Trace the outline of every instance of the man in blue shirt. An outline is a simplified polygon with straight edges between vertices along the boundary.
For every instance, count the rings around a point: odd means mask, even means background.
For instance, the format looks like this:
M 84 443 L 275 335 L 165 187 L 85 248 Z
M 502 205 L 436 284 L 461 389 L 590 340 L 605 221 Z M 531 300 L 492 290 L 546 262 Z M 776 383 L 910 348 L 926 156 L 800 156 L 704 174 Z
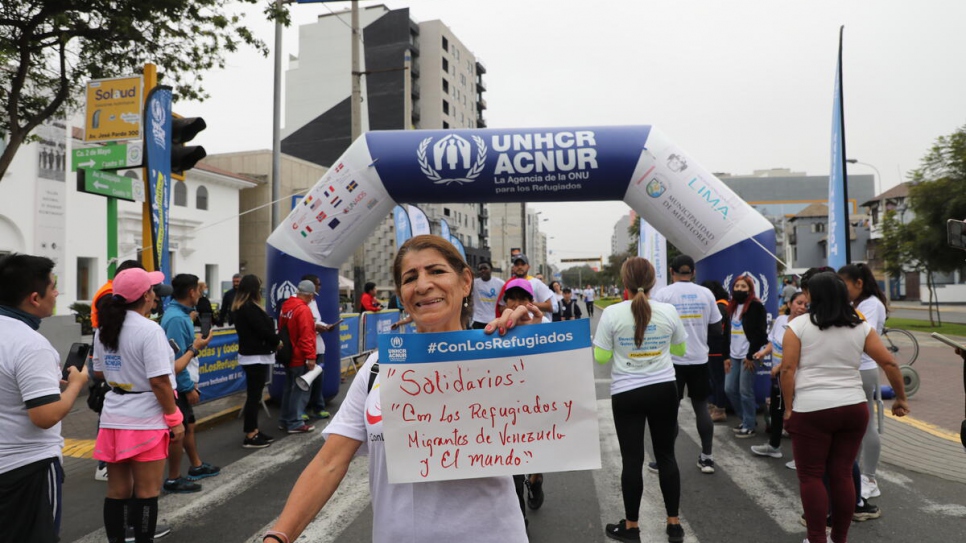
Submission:
M 202 292 L 197 275 L 179 274 L 172 279 L 173 299 L 166 307 L 161 323 L 167 337 L 177 345 L 177 350 L 174 370 L 177 383 L 177 403 L 184 417 L 185 433 L 182 441 L 171 440 L 168 460 L 169 476 L 162 485 L 165 491 L 178 493 L 199 492 L 202 485 L 192 482 L 203 478 L 220 474 L 220 468 L 201 461 L 197 448 L 194 429 L 196 420 L 191 406 L 197 404 L 200 398 L 196 385 L 198 381 L 198 362 L 199 350 L 206 348 L 211 338 L 196 338 L 191 314 Z M 181 477 L 181 452 L 183 446 L 191 464 L 187 478 Z

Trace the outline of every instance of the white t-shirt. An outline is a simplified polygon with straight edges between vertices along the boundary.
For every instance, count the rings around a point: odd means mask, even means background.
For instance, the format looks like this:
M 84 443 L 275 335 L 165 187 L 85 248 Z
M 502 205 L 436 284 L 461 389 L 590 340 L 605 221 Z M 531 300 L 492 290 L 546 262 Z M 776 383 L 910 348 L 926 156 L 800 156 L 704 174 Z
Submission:
M 731 319 L 730 356 L 732 362 L 740 364 L 747 356 L 750 345 L 743 329 L 741 318 L 743 312 L 740 306 Z
M 594 296 L 595 294 L 593 289 L 592 288 L 588 288 L 583 291 L 584 302 L 591 302 L 595 300 Z
M 529 279 L 534 293 L 534 301 L 537 303 L 551 301 L 551 307 L 553 308 L 554 304 L 553 302 L 554 296 L 553 292 L 547 285 L 537 278 L 534 277 Z M 544 311 L 542 322 L 546 323 L 552 321 L 551 313 Z
M 860 356 L 863 351 L 866 338 L 873 328 L 865 321 L 854 328 L 844 327 L 832 327 L 823 331 L 813 324 L 807 314 L 793 320 L 787 327 L 801 340 L 801 355 L 795 377 L 795 391 L 793 410 L 797 412 L 810 412 L 867 402 L 859 372 Z
M 870 324 L 877 334 L 881 335 L 884 328 L 886 317 L 886 308 L 876 296 L 871 296 L 863 301 L 855 308 L 864 317 L 866 322 Z M 870 370 L 874 370 L 878 368 L 877 363 L 867 354 L 863 352 L 861 356 L 861 360 L 860 371 Z
M 454 539 L 454 533 L 465 534 L 464 539 L 479 543 L 524 543 L 528 541 L 523 518 L 511 476 L 448 481 L 390 484 L 388 479 L 380 399 L 381 375 L 376 377 L 371 391 L 367 392 L 371 367 L 378 359 L 378 353 L 372 353 L 354 379 L 337 413 L 323 432 L 323 436 L 340 435 L 363 442 L 360 454 L 368 453 L 370 490 L 373 510 L 373 543 L 419 543 Z
M 611 395 L 629 390 L 658 383 L 675 380 L 675 372 L 670 354 L 670 346 L 686 342 L 687 333 L 673 305 L 655 301 L 650 302 L 652 312 L 651 319 L 646 328 L 644 340 L 639 348 L 634 343 L 635 322 L 631 309 L 631 301 L 624 301 L 604 309 L 594 337 L 594 346 L 613 352 Z
M 717 307 L 714 296 L 709 289 L 689 281 L 678 281 L 662 288 L 650 299 L 673 305 L 681 319 L 688 334 L 685 357 L 672 356 L 673 363 L 681 365 L 696 365 L 708 363 L 709 348 L 707 338 L 709 324 L 721 322 L 721 314 Z
M 0 443 L 0 474 L 31 463 L 51 458 L 62 459 L 63 440 L 60 421 L 46 430 L 36 426 L 29 418 L 25 402 L 49 396 L 60 398 L 60 381 L 61 377 L 60 356 L 47 339 L 26 324 L 14 318 L 0 316 L 0 428 L 4 436 Z
M 789 315 L 780 315 L 773 321 L 771 330 L 768 338 L 772 345 L 772 367 L 782 364 L 783 348 L 782 343 L 785 332 L 788 326 Z
M 160 325 L 133 311 L 127 311 L 120 336 L 117 351 L 107 350 L 96 333 L 94 340 L 94 370 L 103 373 L 106 380 L 111 386 L 138 393 L 130 394 L 118 394 L 112 391 L 106 394 L 100 420 L 100 428 L 142 430 L 167 429 L 163 416 L 163 410 L 151 388 L 150 378 L 167 375 L 175 388 L 174 363 L 174 354 Z
M 316 300 L 314 298 L 308 305 L 313 316 L 315 323 L 318 324 L 327 325 L 328 324 L 322 321 Z M 316 349 L 317 354 L 325 354 L 325 345 L 320 332 L 317 332 Z
M 490 281 L 484 281 L 480 278 L 474 278 L 473 301 L 473 321 L 483 323 L 488 323 L 494 319 L 499 294 L 505 282 L 501 279 L 491 276 Z

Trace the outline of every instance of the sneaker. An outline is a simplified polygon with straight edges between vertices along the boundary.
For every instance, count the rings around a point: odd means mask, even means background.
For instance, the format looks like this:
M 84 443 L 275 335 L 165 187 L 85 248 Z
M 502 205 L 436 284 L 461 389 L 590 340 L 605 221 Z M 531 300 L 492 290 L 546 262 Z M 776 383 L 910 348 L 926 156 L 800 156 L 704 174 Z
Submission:
M 610 538 L 620 541 L 629 542 L 639 542 L 641 541 L 639 528 L 626 528 L 626 520 L 622 520 L 616 524 L 607 524 L 605 527 L 605 535 Z
M 724 408 L 715 408 L 711 415 L 712 422 L 716 423 L 721 422 L 727 422 L 727 416 L 726 412 Z
M 796 465 L 794 459 L 785 464 L 785 467 L 792 470 L 796 470 Z
M 653 473 L 659 473 L 658 465 L 656 461 L 652 461 L 647 464 L 647 469 Z
M 308 414 L 304 413 L 303 413 L 300 416 L 300 420 L 305 421 L 311 420 Z
M 857 522 L 862 522 L 868 520 L 880 518 L 881 514 L 880 509 L 876 506 L 863 499 L 861 505 L 857 505 L 853 514 L 853 520 Z
M 202 490 L 202 486 L 199 484 L 191 482 L 182 477 L 175 479 L 168 479 L 163 482 L 163 491 L 171 493 L 194 493 Z
M 214 466 L 204 462 L 202 464 L 196 467 L 189 467 L 187 479 L 194 481 L 215 476 L 220 475 L 220 467 Z
M 539 509 L 543 504 L 545 496 L 542 488 L 543 482 L 543 478 L 542 474 L 536 474 L 536 480 L 531 481 L 528 477 L 526 482 L 527 494 L 526 502 L 528 507 L 533 510 Z
M 318 410 L 310 410 L 309 417 L 313 419 L 327 419 L 330 417 L 330 413 L 322 408 Z
M 704 459 L 699 456 L 698 460 L 697 465 L 700 469 L 702 473 L 711 474 L 715 473 L 715 465 L 713 459 Z
M 171 533 L 171 529 L 170 526 L 162 524 L 157 524 L 155 529 L 154 540 L 163 538 Z M 136 541 L 133 528 L 128 526 L 125 531 L 125 543 L 134 543 Z
M 107 467 L 106 464 L 102 466 L 100 464 L 95 470 L 94 480 L 98 481 L 107 481 L 108 479 Z
M 881 496 L 881 492 L 878 487 L 876 479 L 863 475 L 861 477 L 861 496 L 865 499 L 877 497 Z
M 771 446 L 770 444 L 766 443 L 766 444 L 754 446 L 751 446 L 750 449 L 754 454 L 761 456 L 766 456 L 774 458 L 782 458 L 783 455 L 781 451 L 780 447 L 776 448 Z
M 741 428 L 740 430 L 735 433 L 735 437 L 743 439 L 752 437 L 756 435 L 756 433 L 754 429 Z
M 742 424 L 740 424 L 731 429 L 733 432 L 737 434 L 738 433 L 745 429 L 744 428 Z
M 307 433 L 312 431 L 316 428 L 314 426 L 305 424 L 303 424 L 300 426 L 292 429 L 288 429 L 287 432 L 289 434 L 298 434 Z
M 272 443 L 276 440 L 271 436 L 267 434 L 262 433 L 259 431 L 256 435 L 261 437 L 264 441 L 268 443 Z
M 670 523 L 666 525 L 666 534 L 667 534 L 669 543 L 680 543 L 684 541 L 684 532 L 683 528 L 681 524 L 670 524 Z
M 255 449 L 266 448 L 272 444 L 263 438 L 261 434 L 257 434 L 250 438 L 246 436 L 243 441 L 242 448 L 251 448 Z

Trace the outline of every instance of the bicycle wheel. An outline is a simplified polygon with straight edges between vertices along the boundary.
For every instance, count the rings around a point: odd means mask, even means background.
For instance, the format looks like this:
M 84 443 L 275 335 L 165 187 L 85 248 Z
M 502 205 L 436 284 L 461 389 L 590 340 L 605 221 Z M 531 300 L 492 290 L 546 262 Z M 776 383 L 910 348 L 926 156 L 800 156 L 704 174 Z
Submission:
M 902 329 L 892 328 L 885 328 L 881 336 L 883 342 L 885 346 L 894 356 L 898 365 L 907 365 L 912 366 L 918 357 L 919 351 L 919 345 L 914 335 L 908 331 Z

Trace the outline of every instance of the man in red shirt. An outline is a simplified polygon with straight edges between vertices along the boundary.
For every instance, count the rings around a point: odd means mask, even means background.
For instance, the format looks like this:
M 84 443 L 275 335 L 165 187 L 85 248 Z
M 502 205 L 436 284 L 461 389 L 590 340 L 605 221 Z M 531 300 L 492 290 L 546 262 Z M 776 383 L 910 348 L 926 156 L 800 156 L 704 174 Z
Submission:
M 286 377 L 281 403 L 282 407 L 279 423 L 279 428 L 291 434 L 305 433 L 313 431 L 315 427 L 305 423 L 299 415 L 305 410 L 309 397 L 309 392 L 301 389 L 297 384 L 296 379 L 316 367 L 316 341 L 315 320 L 308 305 L 316 296 L 315 284 L 309 280 L 303 280 L 298 284 L 297 295 L 289 298 L 283 303 L 279 317 L 279 329 L 281 333 L 287 333 L 291 341 L 292 349 L 292 356 L 285 369 Z

